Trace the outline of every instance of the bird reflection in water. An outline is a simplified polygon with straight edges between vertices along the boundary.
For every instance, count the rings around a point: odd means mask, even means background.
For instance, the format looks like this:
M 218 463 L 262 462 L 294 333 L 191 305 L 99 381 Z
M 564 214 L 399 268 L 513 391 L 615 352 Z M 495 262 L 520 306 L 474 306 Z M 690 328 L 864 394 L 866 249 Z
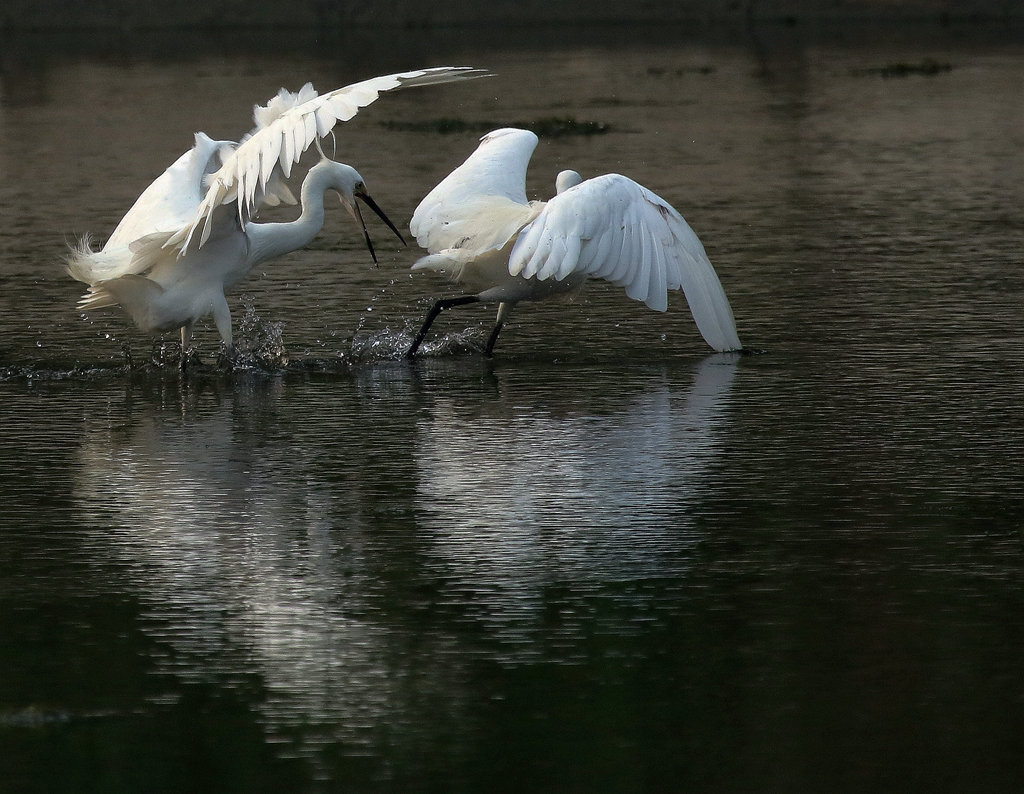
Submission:
M 527 382 L 472 414 L 453 400 L 440 397 L 432 413 L 419 422 L 417 503 L 423 513 L 422 530 L 431 538 L 430 554 L 455 600 L 470 598 L 489 623 L 505 627 L 538 620 L 546 587 L 558 581 L 587 589 L 617 582 L 686 574 L 692 549 L 702 536 L 691 515 L 708 485 L 729 415 L 727 405 L 737 365 L 736 355 L 713 355 L 698 364 L 688 387 L 666 374 L 631 381 L 627 375 L 602 386 L 608 394 L 620 387 L 621 402 L 599 412 L 588 410 L 561 410 L 552 403 L 549 384 L 533 394 Z M 562 392 L 569 403 L 584 386 L 565 382 Z
M 340 741 L 351 747 L 373 740 L 368 726 L 394 724 L 440 707 L 456 713 L 473 701 L 464 669 L 483 637 L 503 663 L 516 663 L 545 648 L 526 641 L 541 621 L 544 590 L 562 584 L 577 592 L 595 592 L 611 584 L 686 574 L 692 546 L 702 537 L 689 509 L 706 491 L 729 416 L 728 401 L 737 363 L 732 355 L 714 355 L 689 372 L 649 370 L 606 376 L 600 390 L 570 389 L 593 370 L 538 378 L 531 368 L 491 372 L 497 399 L 458 402 L 459 378 L 418 382 L 419 368 L 367 367 L 352 380 L 320 387 L 258 380 L 221 394 L 146 394 L 91 420 L 80 446 L 73 493 L 96 560 L 116 571 L 138 602 L 154 668 L 182 687 L 199 680 L 229 686 L 257 675 L 263 686 L 254 705 L 269 735 L 288 736 L 290 751 L 315 757 L 325 742 Z M 403 480 L 390 490 L 380 486 L 390 470 Z M 571 394 L 553 408 L 551 386 Z M 407 458 L 387 465 L 380 450 Z M 465 619 L 482 631 L 464 632 Z

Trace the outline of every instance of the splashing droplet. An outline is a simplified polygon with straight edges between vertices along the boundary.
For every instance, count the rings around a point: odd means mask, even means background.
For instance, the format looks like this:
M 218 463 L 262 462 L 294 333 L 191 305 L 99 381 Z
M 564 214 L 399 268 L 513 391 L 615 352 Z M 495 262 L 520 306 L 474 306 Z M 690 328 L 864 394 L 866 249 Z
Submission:
M 242 368 L 274 369 L 287 366 L 289 358 L 283 342 L 283 323 L 264 321 L 257 315 L 252 297 L 242 297 L 244 312 L 239 324 L 239 333 L 235 341 L 235 349 L 234 366 Z

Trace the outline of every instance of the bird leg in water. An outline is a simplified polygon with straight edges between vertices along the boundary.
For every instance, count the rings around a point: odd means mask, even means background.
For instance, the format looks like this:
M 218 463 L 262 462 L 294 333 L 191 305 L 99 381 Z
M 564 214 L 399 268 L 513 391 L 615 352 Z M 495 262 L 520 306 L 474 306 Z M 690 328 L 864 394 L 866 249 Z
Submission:
M 237 348 L 233 346 L 226 346 L 222 345 L 218 352 L 216 364 L 219 369 L 229 371 L 233 370 L 238 360 Z
M 411 358 L 416 352 L 423 341 L 427 332 L 439 314 L 446 309 L 456 306 L 479 302 L 479 297 L 472 295 L 454 298 L 440 299 L 432 307 L 406 355 Z
M 515 306 L 515 302 L 507 302 L 503 301 L 499 305 L 498 311 L 494 327 L 488 341 L 485 351 L 485 356 L 489 358 L 493 357 L 493 348 L 510 312 Z
M 193 328 L 193 323 L 190 322 L 180 328 L 181 346 L 179 368 L 184 371 L 187 367 L 191 340 Z

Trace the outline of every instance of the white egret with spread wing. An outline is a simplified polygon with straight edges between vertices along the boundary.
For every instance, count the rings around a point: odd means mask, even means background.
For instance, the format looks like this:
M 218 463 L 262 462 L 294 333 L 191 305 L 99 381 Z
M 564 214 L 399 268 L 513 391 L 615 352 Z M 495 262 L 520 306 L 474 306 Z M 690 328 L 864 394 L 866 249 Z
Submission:
M 588 278 L 600 278 L 624 287 L 628 296 L 660 311 L 667 310 L 669 289 L 682 289 L 701 335 L 718 352 L 741 349 L 729 301 L 698 237 L 675 209 L 657 195 L 627 177 L 611 173 L 584 181 L 576 171 L 562 171 L 556 178 L 556 196 L 547 202 L 528 201 L 525 191 L 526 169 L 539 139 L 527 130 L 504 128 L 486 134 L 473 154 L 423 198 L 413 215 L 409 230 L 429 253 L 414 264 L 412 269 L 438 271 L 469 288 L 472 294 L 436 301 L 407 353 L 414 356 L 439 312 L 454 306 L 483 301 L 499 301 L 496 323 L 487 343 L 486 354 L 490 356 L 502 327 L 515 303 L 577 292 Z
M 240 142 L 216 141 L 199 132 L 193 146 L 147 188 L 115 229 L 101 250 L 94 251 L 88 235 L 74 248 L 66 266 L 70 275 L 90 287 L 78 305 L 87 311 L 120 304 L 144 333 L 181 329 L 183 363 L 195 322 L 211 313 L 225 347 L 232 346 L 231 318 L 225 291 L 248 275 L 255 265 L 307 245 L 324 225 L 324 193 L 335 190 L 344 206 L 361 227 L 374 262 L 376 257 L 356 200 L 364 201 L 401 240 L 400 232 L 368 195 L 363 179 L 353 167 L 324 158 L 309 170 L 301 186 L 301 217 L 288 223 L 257 223 L 252 220 L 262 207 L 297 202 L 284 181 L 309 146 L 326 137 L 338 122 L 347 121 L 385 91 L 484 76 L 484 72 L 466 67 L 439 67 L 376 77 L 320 95 L 308 84 L 295 94 L 282 89 L 266 106 L 254 108 L 255 129 Z

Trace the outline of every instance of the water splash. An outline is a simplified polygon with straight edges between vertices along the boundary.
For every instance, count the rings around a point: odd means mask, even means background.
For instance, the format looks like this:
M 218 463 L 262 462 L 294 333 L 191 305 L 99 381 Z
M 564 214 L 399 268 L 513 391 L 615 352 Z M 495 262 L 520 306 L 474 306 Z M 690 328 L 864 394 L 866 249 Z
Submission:
M 239 323 L 239 331 L 235 340 L 235 350 L 232 359 L 232 367 L 238 369 L 264 369 L 269 370 L 286 368 L 290 360 L 283 341 L 283 322 L 263 321 L 256 312 L 254 298 L 244 295 L 241 300 L 244 311 Z
M 370 363 L 379 361 L 394 360 L 404 357 L 405 352 L 410 346 L 412 337 L 405 330 L 397 331 L 389 327 L 368 332 L 362 331 L 362 321 L 351 341 L 348 356 L 352 363 Z
M 470 327 L 461 330 L 451 331 L 442 335 L 426 339 L 421 345 L 417 352 L 417 357 L 436 357 L 471 353 L 480 354 L 485 351 L 485 340 L 479 327 Z
M 351 341 L 349 356 L 352 363 L 369 363 L 383 361 L 404 359 L 418 329 L 406 323 L 402 329 L 395 330 L 389 326 L 369 332 L 362 331 L 362 321 Z M 481 353 L 484 347 L 479 328 L 472 327 L 428 339 L 420 346 L 416 357 L 436 357 L 467 353 Z
M 150 358 L 148 363 L 157 369 L 178 368 L 180 364 L 180 360 L 183 353 L 180 342 L 161 339 L 153 342 Z M 130 371 L 137 368 L 129 346 L 125 343 L 122 348 L 127 369 Z

